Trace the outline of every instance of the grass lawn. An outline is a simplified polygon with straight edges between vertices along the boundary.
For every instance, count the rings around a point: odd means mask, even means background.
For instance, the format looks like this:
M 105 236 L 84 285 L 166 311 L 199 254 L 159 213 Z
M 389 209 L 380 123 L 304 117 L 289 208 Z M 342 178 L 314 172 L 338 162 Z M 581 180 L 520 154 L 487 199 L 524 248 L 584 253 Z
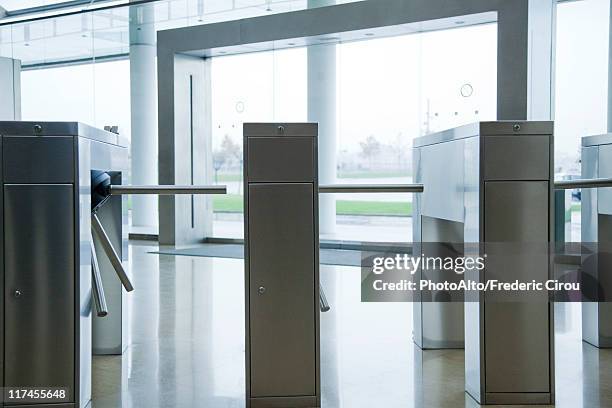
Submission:
M 338 174 L 338 178 L 344 179 L 365 178 L 387 178 L 406 177 L 410 175 L 408 172 L 386 171 L 351 171 L 347 172 L 339 171 Z M 219 183 L 226 182 L 237 182 L 241 180 L 241 173 L 220 173 L 216 176 Z
M 412 216 L 412 202 L 388 202 L 372 201 L 350 200 L 336 200 L 336 213 L 342 215 L 373 215 L 396 216 Z
M 229 194 L 225 195 L 212 195 L 213 205 L 213 212 L 222 212 L 239 213 L 243 211 L 243 196 L 235 194 Z
M 217 177 L 217 181 L 220 183 L 225 182 L 236 182 L 241 181 L 241 174 L 239 173 L 219 173 Z
M 412 203 L 406 202 L 391 202 L 344 200 L 337 200 L 336 205 L 336 213 L 342 215 L 374 215 L 397 216 L 410 216 L 412 212 Z M 239 195 L 223 195 L 213 196 L 213 207 L 215 212 L 228 212 L 237 213 L 243 211 L 243 197 Z
M 404 172 L 396 171 L 387 171 L 373 170 L 371 171 L 365 170 L 361 171 L 346 171 L 348 172 L 340 171 L 338 173 L 338 178 L 344 179 L 359 178 L 388 178 L 407 177 L 411 175 L 411 171 L 402 171 Z

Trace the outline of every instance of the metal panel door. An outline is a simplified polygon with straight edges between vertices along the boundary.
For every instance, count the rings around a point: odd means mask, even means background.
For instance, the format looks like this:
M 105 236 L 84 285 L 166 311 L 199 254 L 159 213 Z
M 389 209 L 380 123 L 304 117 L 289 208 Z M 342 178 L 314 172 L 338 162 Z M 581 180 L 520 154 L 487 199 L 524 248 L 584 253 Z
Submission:
M 5 387 L 60 387 L 69 389 L 68 398 L 52 402 L 65 402 L 73 399 L 75 355 L 75 288 L 74 197 L 73 186 L 68 184 L 55 185 L 4 185 L 5 295 Z
M 550 392 L 550 366 L 549 309 L 547 293 L 531 291 L 528 300 L 523 300 L 528 296 L 523 294 L 520 301 L 499 300 L 495 293 L 487 292 L 485 310 L 485 343 L 486 393 L 503 393 L 522 392 L 545 393 Z M 546 245 L 549 240 L 548 220 L 549 212 L 549 184 L 545 181 L 524 181 L 520 182 L 487 182 L 485 186 L 485 238 L 487 243 L 505 243 L 509 254 L 489 256 L 485 272 L 487 279 L 498 278 L 506 282 L 512 282 L 516 279 L 522 282 L 529 282 L 532 278 L 542 283 L 549 278 L 549 259 Z M 530 247 L 539 249 L 530 254 L 523 251 Z
M 313 184 L 307 183 L 279 184 L 249 184 L 249 210 L 249 260 L 250 280 L 249 285 L 250 303 L 251 397 L 302 396 L 316 395 L 316 349 L 315 312 L 315 254 Z

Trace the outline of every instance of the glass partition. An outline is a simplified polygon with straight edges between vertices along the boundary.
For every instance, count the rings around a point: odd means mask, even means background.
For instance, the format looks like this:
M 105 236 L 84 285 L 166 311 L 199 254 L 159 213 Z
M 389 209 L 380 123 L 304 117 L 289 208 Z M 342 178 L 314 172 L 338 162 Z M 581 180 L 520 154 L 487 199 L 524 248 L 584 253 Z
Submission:
M 608 55 L 610 4 L 609 0 L 584 0 L 580 1 L 559 3 L 557 9 L 557 25 L 555 73 L 555 175 L 557 179 L 579 178 L 581 173 L 581 137 L 586 136 L 607 133 L 608 81 L 609 57 Z M 567 241 L 580 242 L 581 219 L 580 221 L 581 194 L 578 189 L 567 193 L 566 230 L 570 233 L 565 235 Z
M 331 92 L 322 93 L 333 99 L 325 120 L 335 121 L 335 145 L 323 141 L 327 135 L 320 135 L 319 154 L 321 184 L 330 183 L 321 177 L 326 149 L 333 145 L 335 150 L 335 183 L 372 184 L 399 184 L 412 182 L 412 140 L 425 134 L 479 120 L 496 120 L 496 60 L 497 24 L 489 24 L 383 38 L 369 38 L 361 41 L 335 44 L 332 38 L 328 44 L 309 47 L 329 47 L 334 64 L 322 59 L 328 72 L 335 66 L 335 79 L 311 77 L 307 73 L 309 48 L 305 47 L 238 55 L 215 57 L 212 61 L 213 151 L 216 182 L 228 185 L 230 195 L 214 198 L 214 238 L 242 238 L 242 123 L 250 121 L 308 121 L 308 89 L 320 96 L 320 87 L 332 86 Z M 412 194 L 355 194 L 335 194 L 335 200 L 321 200 L 321 206 L 335 205 L 335 226 L 321 225 L 322 240 L 408 242 L 412 241 Z

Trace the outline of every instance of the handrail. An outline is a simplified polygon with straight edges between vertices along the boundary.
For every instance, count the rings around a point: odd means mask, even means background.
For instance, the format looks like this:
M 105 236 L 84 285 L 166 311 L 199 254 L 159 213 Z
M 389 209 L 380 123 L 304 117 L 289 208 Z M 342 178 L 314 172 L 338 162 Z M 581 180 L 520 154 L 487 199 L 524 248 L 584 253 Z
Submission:
M 103 249 L 106 254 L 126 291 L 130 292 L 134 290 L 133 286 L 128 276 L 123 267 L 120 259 L 113 246 L 97 215 L 94 212 L 91 216 L 92 229 L 98 237 Z
M 332 185 L 319 185 L 319 193 L 420 193 L 424 191 L 424 184 L 346 184 L 336 184 Z
M 320 284 L 319 287 L 319 295 L 320 311 L 323 312 L 327 312 L 330 310 L 330 306 L 328 302 L 324 291 L 322 286 Z
M 227 194 L 227 186 L 221 185 L 110 185 L 110 195 L 143 195 L 147 194 L 162 195 L 191 195 L 214 194 Z
M 95 246 L 93 239 L 93 236 L 90 236 L 91 242 L 91 252 L 92 274 L 92 287 L 93 297 L 97 312 L 97 316 L 104 317 L 108 314 L 108 310 L 101 276 Z
M 554 188 L 557 190 L 578 189 L 585 188 L 611 187 L 612 187 L 612 178 L 599 178 L 595 179 L 578 179 L 570 180 L 554 181 Z

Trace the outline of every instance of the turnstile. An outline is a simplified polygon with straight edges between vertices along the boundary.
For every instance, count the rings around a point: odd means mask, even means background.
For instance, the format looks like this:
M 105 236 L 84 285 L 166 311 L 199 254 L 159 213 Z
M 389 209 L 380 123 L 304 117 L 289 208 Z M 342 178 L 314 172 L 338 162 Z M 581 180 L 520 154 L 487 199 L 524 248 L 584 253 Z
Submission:
M 319 342 L 319 268 L 317 146 L 317 124 L 311 123 L 244 123 L 245 266 L 246 318 L 246 393 L 247 407 L 320 407 Z
M 425 186 L 423 194 L 415 196 L 414 233 L 415 253 L 420 254 L 427 242 L 457 244 L 456 251 L 487 251 L 491 248 L 507 248 L 513 253 L 489 253 L 484 271 L 467 271 L 464 279 L 482 283 L 493 276 L 509 281 L 545 281 L 553 274 L 548 246 L 553 239 L 552 205 L 553 177 L 553 123 L 497 121 L 472 124 L 414 139 L 414 181 Z M 440 292 L 420 292 L 414 307 L 414 341 L 423 348 L 461 347 L 465 341 L 466 391 L 481 404 L 546 404 L 554 402 L 553 313 L 545 291 L 507 300 L 493 293 L 471 293 L 464 303 L 460 295 Z M 526 246 L 537 250 L 524 251 Z
M 123 346 L 122 316 L 126 312 L 119 281 L 105 258 L 99 257 L 101 278 L 105 285 L 110 313 L 105 322 L 92 321 L 92 277 L 90 217 L 91 211 L 91 184 L 92 170 L 114 171 L 114 182 L 121 183 L 121 172 L 127 168 L 127 149 L 118 135 L 74 122 L 11 122 L 0 122 L 2 195 L 0 200 L 3 243 L 0 247 L 2 262 L 1 320 L 0 355 L 3 359 L 0 372 L 0 382 L 4 388 L 3 403 L 6 407 L 16 405 L 66 407 L 85 407 L 91 398 L 92 323 L 94 327 L 93 348 L 110 346 L 119 353 Z M 126 218 L 121 205 L 121 197 L 113 197 L 100 217 L 120 254 L 123 242 L 122 226 Z
M 606 257 L 612 253 L 612 188 L 582 188 L 581 193 L 581 241 L 588 247 L 596 248 L 593 254 L 583 254 L 583 264 L 588 261 L 587 273 L 592 274 L 595 281 L 599 283 L 604 290 L 612 288 L 610 268 L 612 265 Z M 582 141 L 582 179 L 597 179 L 612 178 L 612 133 L 594 136 L 584 137 Z M 582 302 L 582 332 L 583 340 L 597 347 L 606 348 L 612 347 L 612 302 Z M 608 293 L 604 293 L 605 301 L 611 297 Z

